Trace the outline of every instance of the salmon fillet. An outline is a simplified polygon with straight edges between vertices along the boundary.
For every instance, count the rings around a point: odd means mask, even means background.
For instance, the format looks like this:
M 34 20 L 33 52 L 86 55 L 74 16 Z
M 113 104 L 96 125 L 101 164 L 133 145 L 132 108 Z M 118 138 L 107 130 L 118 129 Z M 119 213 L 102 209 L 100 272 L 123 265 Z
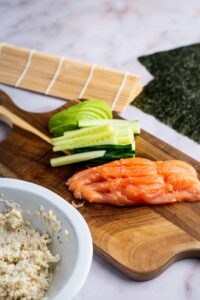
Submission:
M 180 201 L 200 201 L 200 182 L 194 168 L 185 162 L 177 160 L 161 161 L 152 161 L 142 158 L 129 158 L 115 161 L 96 167 L 91 168 L 80 172 L 71 177 L 67 182 L 70 191 L 72 191 L 75 197 L 80 200 L 85 200 L 91 203 L 101 203 L 122 206 L 130 206 L 142 204 L 159 204 L 172 203 Z

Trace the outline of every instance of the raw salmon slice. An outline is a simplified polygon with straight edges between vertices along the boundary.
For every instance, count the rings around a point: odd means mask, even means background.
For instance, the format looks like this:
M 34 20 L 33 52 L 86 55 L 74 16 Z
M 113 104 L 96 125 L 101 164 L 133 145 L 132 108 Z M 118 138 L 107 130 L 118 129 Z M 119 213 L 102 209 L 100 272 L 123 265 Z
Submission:
M 148 204 L 152 205 L 159 204 L 172 203 L 180 201 L 200 201 L 200 182 L 198 179 L 195 169 L 190 165 L 185 162 L 176 160 L 162 161 L 158 161 L 156 162 L 141 158 L 129 158 L 111 162 L 107 164 L 81 171 L 70 178 L 67 183 L 69 190 L 73 192 L 75 197 L 81 200 L 85 200 L 92 203 L 101 203 L 119 206 L 130 206 L 142 204 Z

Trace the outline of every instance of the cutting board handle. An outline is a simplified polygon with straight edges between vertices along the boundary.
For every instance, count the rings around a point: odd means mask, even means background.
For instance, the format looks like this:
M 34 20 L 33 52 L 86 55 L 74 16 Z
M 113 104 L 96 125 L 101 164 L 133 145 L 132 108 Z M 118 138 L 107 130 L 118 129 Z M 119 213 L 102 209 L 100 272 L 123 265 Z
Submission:
M 47 136 L 31 125 L 27 122 L 22 119 L 13 113 L 3 106 L 0 106 L 0 117 L 1 115 L 11 121 L 12 123 L 13 124 L 27 131 L 31 132 L 45 141 L 51 144 L 51 139 Z
M 32 124 L 29 122 L 25 120 L 24 115 L 24 111 L 16 106 L 11 99 L 6 93 L 1 90 L 0 91 L 0 119 L 1 119 L 7 123 L 8 123 L 8 125 L 12 127 L 13 125 L 18 127 L 24 130 L 28 131 L 32 133 L 46 142 L 52 145 L 50 137 L 48 137 L 48 133 L 46 134 L 43 132 L 41 132 L 45 130 L 40 130 L 34 126 L 34 115 L 39 115 L 37 114 L 31 113 L 32 118 L 33 120 Z M 56 112 L 66 107 L 67 103 L 60 108 L 54 111 Z M 48 113 L 42 113 L 42 117 L 44 118 Z M 26 112 L 27 116 L 27 120 L 28 118 L 29 112 Z M 23 117 L 20 117 L 21 114 Z M 36 124 L 36 119 L 35 122 Z M 38 119 L 37 122 L 38 123 Z M 38 128 L 38 124 L 37 125 Z

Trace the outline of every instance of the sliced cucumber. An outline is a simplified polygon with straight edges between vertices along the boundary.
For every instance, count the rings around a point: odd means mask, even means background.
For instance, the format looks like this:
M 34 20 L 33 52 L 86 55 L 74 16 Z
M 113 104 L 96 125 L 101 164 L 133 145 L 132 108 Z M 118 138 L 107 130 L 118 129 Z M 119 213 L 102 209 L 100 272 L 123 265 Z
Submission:
M 125 145 L 121 145 L 115 144 L 114 145 L 110 144 L 111 145 L 100 145 L 96 146 L 84 147 L 78 148 L 73 150 L 75 154 L 76 153 L 87 152 L 91 151 L 104 150 L 115 153 L 118 152 L 118 153 L 127 152 L 135 149 L 132 148 L 132 144 Z
M 109 131 L 111 132 L 97 134 L 92 136 L 89 139 L 88 136 L 84 137 L 75 138 L 70 140 L 67 142 L 61 142 L 53 148 L 53 151 L 61 151 L 73 149 L 90 146 L 108 144 L 116 144 L 117 142 L 117 140 L 115 136 L 114 131 Z
M 130 158 L 135 156 L 135 150 L 132 149 L 132 145 L 130 144 L 128 145 L 104 145 L 87 147 L 75 149 L 72 151 L 75 153 L 80 153 L 97 150 L 106 150 L 106 153 L 101 157 L 90 161 L 89 164 L 93 164 L 104 163 L 115 160 L 123 158 Z
M 116 136 L 118 144 L 132 144 L 132 143 L 134 139 L 134 134 L 133 136 L 132 128 L 130 127 L 121 127 L 115 128 L 114 126 L 114 129 Z
M 109 130 L 110 132 L 110 125 L 102 125 L 98 126 L 95 126 L 83 128 L 71 131 L 66 131 L 63 136 L 55 138 L 52 139 L 53 144 L 57 144 L 56 143 L 65 141 L 71 139 L 85 136 L 89 136 L 94 134 L 107 132 Z
M 103 157 L 106 151 L 102 150 L 99 151 L 96 151 L 81 153 L 64 156 L 56 158 L 51 159 L 50 162 L 50 163 L 52 167 L 56 167 L 71 164 L 81 162 L 93 159 Z
M 110 119 L 100 119 L 96 120 L 79 120 L 78 122 L 78 126 L 81 127 L 86 127 L 100 125 L 110 124 L 111 125 L 114 127 L 131 127 L 133 131 L 135 134 L 139 134 L 140 132 L 140 125 L 138 120 L 130 121 L 126 120 Z
M 126 136 L 129 135 L 133 136 L 133 132 L 131 127 L 118 127 L 112 126 L 114 130 L 117 137 L 120 137 L 126 135 Z M 90 127 L 84 127 L 87 128 L 92 128 Z
M 103 127 L 103 131 L 101 128 L 99 131 L 95 132 L 95 129 L 92 133 L 88 134 L 84 134 L 77 136 L 72 137 L 68 137 L 64 136 L 58 140 L 57 139 L 53 141 L 53 145 L 57 147 L 58 146 L 69 144 L 78 144 L 87 142 L 93 140 L 100 140 L 105 139 L 109 137 L 115 136 L 115 133 L 111 125 L 104 125 Z M 92 128 L 94 127 L 90 127 L 88 128 Z
M 133 137 L 131 136 L 126 136 L 122 137 L 117 137 L 117 143 L 120 145 L 132 144 L 133 140 Z

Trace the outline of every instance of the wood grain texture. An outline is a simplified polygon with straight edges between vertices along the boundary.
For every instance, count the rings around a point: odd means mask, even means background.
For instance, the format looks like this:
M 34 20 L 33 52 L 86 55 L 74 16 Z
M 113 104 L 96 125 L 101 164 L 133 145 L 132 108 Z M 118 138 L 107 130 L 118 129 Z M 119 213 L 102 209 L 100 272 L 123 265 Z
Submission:
M 79 210 L 86 220 L 90 228 L 92 234 L 95 250 L 109 262 L 129 277 L 138 280 L 148 280 L 158 275 L 162 272 L 171 264 L 175 261 L 187 257 L 200 257 L 200 203 L 181 203 L 179 204 L 145 207 L 120 208 L 102 205 L 86 204 Z M 57 168 L 51 168 L 49 164 L 49 160 L 53 155 L 50 144 L 37 135 L 38 131 L 47 136 L 48 136 L 47 126 L 47 122 L 49 118 L 54 112 L 38 114 L 25 112 L 15 106 L 6 94 L 0 91 L 0 118 L 13 123 L 13 129 L 7 139 L 0 143 L 0 176 L 5 177 L 17 178 L 30 181 L 44 186 L 54 191 L 70 202 L 74 199 L 70 192 L 67 189 L 65 183 L 70 176 L 79 169 L 77 165 Z M 185 160 L 194 166 L 200 172 L 200 164 L 196 161 L 156 138 L 146 132 L 142 131 L 141 135 L 137 139 L 137 155 L 155 160 L 163 160 L 172 158 Z M 28 122 L 29 126 L 24 126 L 24 122 Z M 37 130 L 30 130 L 31 126 Z M 63 109 L 62 107 L 55 111 Z M 19 122 L 22 118 L 23 122 Z

